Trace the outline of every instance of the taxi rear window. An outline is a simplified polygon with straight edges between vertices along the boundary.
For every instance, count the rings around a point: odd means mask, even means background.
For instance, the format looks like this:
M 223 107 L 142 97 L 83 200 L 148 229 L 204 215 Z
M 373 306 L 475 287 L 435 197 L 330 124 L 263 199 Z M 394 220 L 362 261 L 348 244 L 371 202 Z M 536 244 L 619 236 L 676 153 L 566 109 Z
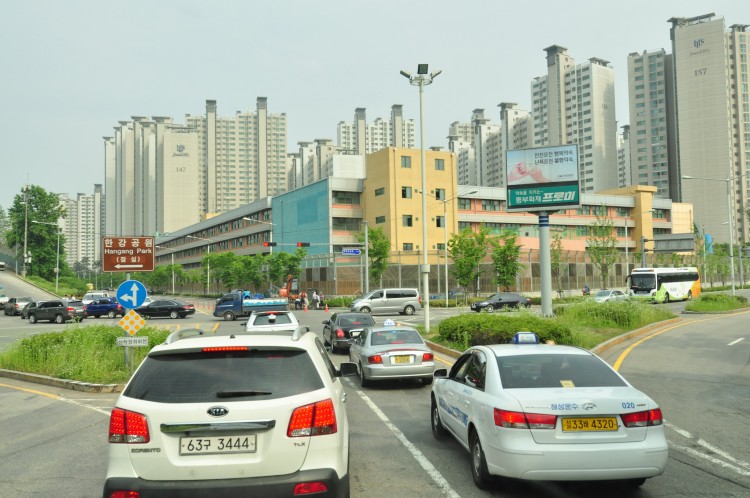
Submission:
M 551 355 L 539 354 L 535 355 L 497 356 L 503 388 L 509 389 L 520 388 L 598 387 L 619 387 L 627 385 L 612 369 L 595 356 L 591 355 Z
M 253 349 L 246 351 L 211 353 L 204 352 L 164 354 L 147 357 L 124 392 L 125 396 L 150 401 L 168 403 L 187 403 L 221 401 L 227 402 L 217 393 L 226 392 L 253 391 L 267 393 L 233 397 L 233 401 L 265 400 L 282 398 L 321 389 L 324 384 L 308 353 L 297 349 Z

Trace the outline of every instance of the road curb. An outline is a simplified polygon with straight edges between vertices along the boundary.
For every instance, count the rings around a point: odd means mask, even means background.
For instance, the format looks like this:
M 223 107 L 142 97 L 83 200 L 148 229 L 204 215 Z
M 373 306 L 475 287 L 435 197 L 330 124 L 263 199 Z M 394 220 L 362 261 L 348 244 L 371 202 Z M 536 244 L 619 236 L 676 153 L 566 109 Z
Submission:
M 620 335 L 601 343 L 590 350 L 592 352 L 598 355 L 611 348 L 628 340 L 647 334 L 663 327 L 677 323 L 685 320 L 679 317 L 650 324 L 638 329 Z
M 0 369 L 0 377 L 9 378 L 26 382 L 67 389 L 81 392 L 94 393 L 117 393 L 121 392 L 123 388 L 123 384 L 97 384 L 71 380 L 61 379 L 48 376 L 4 369 Z

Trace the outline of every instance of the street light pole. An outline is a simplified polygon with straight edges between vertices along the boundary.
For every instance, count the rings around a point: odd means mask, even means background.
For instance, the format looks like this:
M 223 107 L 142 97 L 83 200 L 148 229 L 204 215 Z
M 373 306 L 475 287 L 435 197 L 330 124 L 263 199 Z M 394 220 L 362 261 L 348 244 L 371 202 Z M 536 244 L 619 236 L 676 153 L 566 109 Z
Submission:
M 213 241 L 210 239 L 204 238 L 188 235 L 185 237 L 189 238 L 206 241 L 208 242 L 207 247 L 207 256 L 208 254 L 207 263 L 207 276 L 206 293 L 207 297 L 210 293 L 210 245 Z
M 408 79 L 411 85 L 419 87 L 420 131 L 421 167 L 422 183 L 422 191 L 426 193 L 426 174 L 424 136 L 424 115 L 423 92 L 424 86 L 431 84 L 433 81 L 442 71 L 438 71 L 428 74 L 428 64 L 418 64 L 417 76 L 413 76 L 407 71 L 401 70 L 400 74 Z M 422 278 L 422 292 L 424 304 L 424 326 L 425 332 L 429 332 L 430 328 L 429 317 L 429 274 L 427 224 L 427 215 L 426 198 L 423 194 L 422 199 L 422 264 L 421 268 Z
M 248 221 L 249 221 L 256 223 L 260 223 L 275 226 L 275 224 L 274 223 L 256 219 L 255 218 L 243 217 L 243 220 Z M 273 244 L 273 229 L 270 229 L 269 234 L 269 242 Z M 273 245 L 269 245 L 269 253 L 272 254 L 273 252 Z
M 23 256 L 22 275 L 25 279 L 27 273 L 28 251 L 27 247 L 28 237 L 28 202 L 29 204 L 28 194 L 29 186 L 25 184 L 24 189 L 24 203 L 25 207 L 24 230 L 24 245 Z
M 50 222 L 46 222 L 36 221 L 32 220 L 32 223 L 49 225 L 57 227 L 57 248 L 56 257 L 55 280 L 55 291 L 57 294 L 59 287 L 59 274 L 60 270 L 59 266 L 60 252 L 60 228 L 58 224 Z

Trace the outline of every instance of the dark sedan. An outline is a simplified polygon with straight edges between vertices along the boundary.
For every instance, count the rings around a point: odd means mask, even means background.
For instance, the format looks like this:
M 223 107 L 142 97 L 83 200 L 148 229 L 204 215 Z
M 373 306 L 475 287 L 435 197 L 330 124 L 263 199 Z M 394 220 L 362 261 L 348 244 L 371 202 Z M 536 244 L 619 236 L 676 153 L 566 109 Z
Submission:
M 195 313 L 195 309 L 194 305 L 175 300 L 166 300 L 162 299 L 153 301 L 146 305 L 140 307 L 135 310 L 138 314 L 145 318 L 168 317 L 175 319 L 178 318 L 184 318 Z
M 491 313 L 498 309 L 509 308 L 513 308 L 517 309 L 523 307 L 527 308 L 531 306 L 531 300 L 528 298 L 515 293 L 510 293 L 500 292 L 502 293 L 497 293 L 482 301 L 471 304 L 471 310 L 478 312 L 484 311 Z
M 330 344 L 333 352 L 340 350 L 349 349 L 350 345 L 349 340 L 352 330 L 357 330 L 361 331 L 363 328 L 375 325 L 375 322 L 370 313 L 344 312 L 331 314 L 331 318 L 322 322 L 324 326 L 323 335 L 323 340 L 326 345 Z

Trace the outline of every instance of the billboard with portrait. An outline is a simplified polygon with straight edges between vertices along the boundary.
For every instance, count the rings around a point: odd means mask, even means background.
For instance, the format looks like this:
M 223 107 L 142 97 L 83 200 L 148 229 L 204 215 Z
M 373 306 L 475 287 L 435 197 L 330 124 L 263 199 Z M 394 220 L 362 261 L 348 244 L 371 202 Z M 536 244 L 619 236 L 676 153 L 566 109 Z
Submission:
M 506 151 L 506 195 L 507 203 L 506 212 L 522 211 L 553 211 L 580 207 L 580 190 L 578 170 L 578 153 L 576 144 L 524 149 Z

